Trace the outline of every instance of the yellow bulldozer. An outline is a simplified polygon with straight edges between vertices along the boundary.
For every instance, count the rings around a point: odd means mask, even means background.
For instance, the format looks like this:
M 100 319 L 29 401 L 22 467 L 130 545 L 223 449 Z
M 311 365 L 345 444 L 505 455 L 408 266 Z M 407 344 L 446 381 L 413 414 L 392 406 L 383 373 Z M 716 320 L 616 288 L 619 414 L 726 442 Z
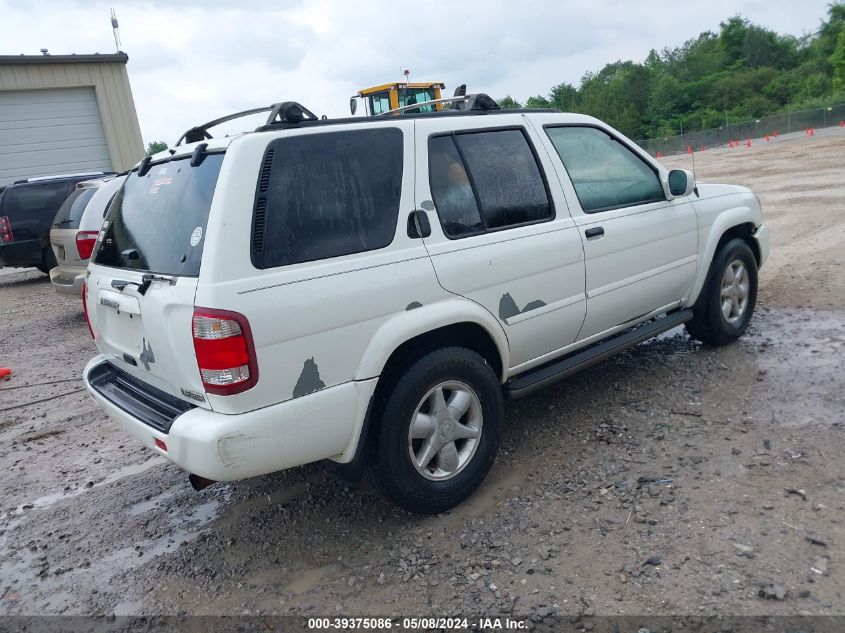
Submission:
M 350 99 L 350 110 L 353 115 L 357 113 L 359 100 L 364 101 L 364 113 L 369 116 L 379 115 L 387 113 L 406 114 L 435 111 L 449 106 L 448 100 L 442 101 L 442 91 L 446 86 L 441 82 L 411 82 L 407 81 L 383 84 L 360 90 Z M 463 89 L 461 94 L 465 94 L 466 86 L 460 86 L 455 96 Z

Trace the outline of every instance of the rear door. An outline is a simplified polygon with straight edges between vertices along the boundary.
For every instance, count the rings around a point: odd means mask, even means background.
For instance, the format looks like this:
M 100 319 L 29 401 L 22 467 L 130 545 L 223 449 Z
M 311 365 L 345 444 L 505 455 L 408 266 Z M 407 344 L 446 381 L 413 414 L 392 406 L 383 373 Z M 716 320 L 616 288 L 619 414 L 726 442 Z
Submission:
M 583 247 L 558 184 L 547 182 L 546 172 L 552 173 L 548 158 L 522 115 L 498 115 L 494 117 L 461 117 L 459 129 L 455 129 L 457 118 L 416 120 L 417 157 L 417 207 L 427 211 L 432 227 L 431 235 L 424 240 L 442 287 L 479 303 L 500 320 L 508 337 L 512 371 L 521 371 L 574 341 L 583 322 L 585 310 Z
M 190 155 L 152 165 L 146 173 L 130 172 L 122 189 L 116 194 L 102 227 L 87 279 L 86 302 L 98 350 L 120 369 L 174 396 L 207 407 L 193 347 L 192 317 L 207 220 L 224 154 L 211 152 L 196 166 L 190 166 Z
M 50 242 L 59 266 L 65 265 L 73 267 L 83 267 L 85 262 L 80 256 L 77 248 L 76 239 L 81 218 L 86 207 L 97 190 L 94 186 L 81 189 L 75 189 L 66 199 L 55 216 L 50 233 Z

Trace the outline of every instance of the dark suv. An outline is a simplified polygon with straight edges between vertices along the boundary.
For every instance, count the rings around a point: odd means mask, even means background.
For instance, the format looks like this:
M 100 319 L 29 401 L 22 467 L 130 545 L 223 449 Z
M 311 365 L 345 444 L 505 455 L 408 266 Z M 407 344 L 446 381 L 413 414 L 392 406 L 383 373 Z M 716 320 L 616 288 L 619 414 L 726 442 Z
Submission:
M 7 186 L 0 196 L 0 266 L 19 267 L 34 266 L 46 274 L 57 264 L 50 245 L 49 232 L 54 217 L 65 199 L 79 182 L 105 176 L 104 172 L 86 173 L 20 180 Z

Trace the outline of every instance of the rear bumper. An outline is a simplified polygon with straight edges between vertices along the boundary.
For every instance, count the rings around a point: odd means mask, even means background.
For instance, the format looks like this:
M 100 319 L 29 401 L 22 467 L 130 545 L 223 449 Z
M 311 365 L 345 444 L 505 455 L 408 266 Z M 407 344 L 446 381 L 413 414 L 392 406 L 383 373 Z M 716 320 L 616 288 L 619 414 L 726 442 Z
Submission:
M 89 393 L 114 422 L 140 440 L 145 446 L 159 453 L 188 472 L 217 481 L 239 480 L 337 456 L 344 452 L 353 440 L 357 418 L 365 409 L 376 380 L 345 383 L 275 405 L 240 414 L 226 415 L 196 406 L 174 418 L 167 432 L 154 428 L 107 396 L 93 386 L 89 377 L 92 371 L 108 360 L 102 354 L 90 361 L 83 371 L 83 378 Z M 155 445 L 156 438 L 166 444 L 166 451 Z M 363 397 L 364 407 L 358 404 Z
M 58 293 L 81 296 L 81 292 L 85 279 L 85 269 L 76 267 L 70 268 L 63 268 L 60 266 L 50 270 L 50 278 L 51 282 Z
M 41 265 L 42 261 L 41 254 L 41 244 L 40 240 L 24 240 L 4 244 L 0 244 L 0 267 L 29 267 Z
M 764 224 L 759 225 L 752 234 L 757 243 L 760 255 L 760 261 L 758 267 L 762 267 L 762 266 L 768 258 L 770 251 L 770 231 L 768 225 Z

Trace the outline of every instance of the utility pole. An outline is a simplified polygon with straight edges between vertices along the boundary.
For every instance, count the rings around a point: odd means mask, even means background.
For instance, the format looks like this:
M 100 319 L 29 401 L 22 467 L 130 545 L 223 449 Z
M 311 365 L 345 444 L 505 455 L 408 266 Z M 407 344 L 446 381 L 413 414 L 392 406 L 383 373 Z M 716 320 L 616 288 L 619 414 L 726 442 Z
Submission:
M 790 131 L 790 112 L 789 108 L 790 104 L 788 100 L 787 102 L 787 133 L 791 132 Z
M 729 122 L 728 113 L 729 112 L 725 111 L 726 124 L 726 128 L 729 142 L 731 140 L 733 140 L 731 138 Z

